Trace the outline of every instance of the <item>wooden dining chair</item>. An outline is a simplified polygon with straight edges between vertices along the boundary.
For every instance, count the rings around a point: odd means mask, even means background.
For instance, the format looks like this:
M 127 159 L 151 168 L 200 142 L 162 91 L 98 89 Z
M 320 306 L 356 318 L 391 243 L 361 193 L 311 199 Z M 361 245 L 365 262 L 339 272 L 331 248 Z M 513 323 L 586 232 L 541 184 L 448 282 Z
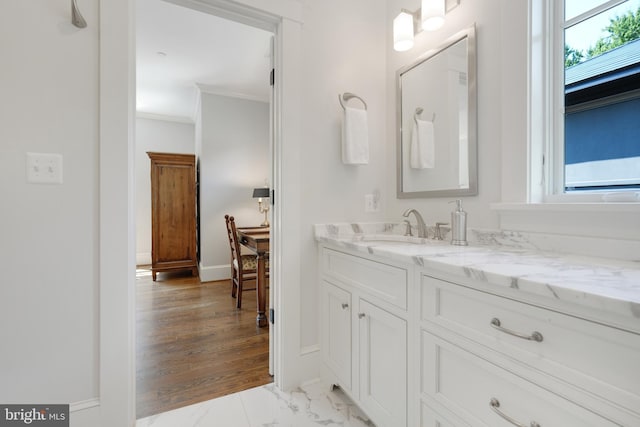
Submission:
M 225 217 L 225 221 L 229 239 L 231 254 L 231 293 L 232 297 L 236 298 L 236 307 L 241 309 L 242 299 L 242 291 L 256 290 L 257 280 L 257 261 L 256 254 L 246 249 L 244 251 L 237 238 L 237 232 L 234 217 L 227 214 Z M 244 289 L 245 282 L 254 282 L 254 287 L 250 289 Z M 267 258 L 266 263 L 266 277 L 268 278 L 269 264 Z

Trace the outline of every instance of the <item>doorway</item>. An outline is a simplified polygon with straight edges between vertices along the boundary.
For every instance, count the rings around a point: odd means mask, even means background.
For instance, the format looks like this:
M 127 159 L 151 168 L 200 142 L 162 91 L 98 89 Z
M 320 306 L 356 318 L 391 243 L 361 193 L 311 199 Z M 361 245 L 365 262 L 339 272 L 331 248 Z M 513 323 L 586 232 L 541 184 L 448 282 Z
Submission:
M 137 18 L 138 110 L 144 110 L 137 118 L 136 165 L 136 197 L 145 203 L 146 190 L 140 183 L 148 181 L 146 151 L 193 152 L 198 155 L 201 180 L 200 257 L 201 276 L 206 283 L 189 282 L 185 277 L 169 277 L 167 283 L 175 283 L 176 291 L 187 292 L 187 288 L 197 287 L 204 293 L 210 292 L 214 286 L 210 285 L 229 273 L 229 252 L 222 222 L 224 213 L 232 213 L 242 225 L 257 225 L 261 218 L 254 200 L 250 199 L 250 190 L 272 177 L 272 146 L 270 142 L 272 125 L 271 88 L 266 84 L 270 66 L 272 32 L 219 17 L 215 10 L 194 9 L 179 2 L 155 0 L 137 0 L 136 11 Z M 145 232 L 147 228 L 143 218 L 151 217 L 137 212 L 137 264 L 145 264 Z M 212 131 L 219 133 L 228 123 L 232 123 L 219 145 L 210 146 L 219 139 L 208 137 Z M 232 167 L 227 171 L 222 168 L 241 161 L 248 168 L 239 175 Z M 263 149 L 262 168 L 257 159 L 252 165 L 245 152 L 250 152 L 258 159 Z M 251 72 L 258 73 L 257 79 L 264 83 L 260 86 L 251 81 Z M 173 87 L 162 83 L 163 79 L 180 81 Z M 245 297 L 243 312 L 255 299 Z M 191 77 L 184 75 L 189 71 L 195 76 L 190 85 L 183 83 Z M 263 127 L 257 126 L 257 117 L 266 119 Z M 212 190 L 211 183 L 218 180 L 223 183 Z M 144 270 L 140 270 L 139 281 L 145 281 Z M 248 194 L 237 194 L 246 185 Z M 150 35 L 154 28 L 154 24 L 161 32 Z M 264 141 L 255 146 L 260 133 Z M 207 200 L 207 195 L 215 194 L 215 200 Z M 243 124 L 237 117 L 252 120 Z M 188 147 L 189 134 L 195 141 Z M 137 417 L 152 414 L 142 411 Z M 233 110 L 242 112 L 232 116 Z M 233 65 L 225 68 L 220 63 Z M 228 294 L 229 304 L 234 302 Z M 217 397 L 217 390 L 210 398 Z M 215 241 L 223 245 L 211 245 Z
M 99 362 L 99 410 L 95 414 L 102 425 L 131 425 L 135 420 L 135 344 L 134 340 L 135 290 L 134 134 L 135 104 L 135 67 L 134 0 L 115 0 L 100 3 L 100 154 L 99 158 L 100 182 L 100 230 L 99 281 L 100 285 Z M 301 249 L 299 236 L 301 195 L 299 184 L 299 166 L 302 112 L 303 82 L 301 73 L 302 53 L 302 7 L 298 2 L 278 1 L 270 2 L 206 0 L 206 7 L 221 11 L 220 16 L 236 17 L 261 28 L 273 31 L 275 35 L 276 84 L 274 92 L 273 187 L 275 191 L 272 220 L 277 226 L 272 234 L 270 262 L 275 265 L 271 280 L 272 297 L 275 301 L 274 348 L 274 382 L 280 389 L 287 390 L 297 386 L 308 376 L 304 374 L 315 367 L 315 352 L 308 357 L 300 352 L 301 336 L 299 304 L 301 295 L 299 286 Z M 180 0 L 180 4 L 204 7 L 204 1 Z

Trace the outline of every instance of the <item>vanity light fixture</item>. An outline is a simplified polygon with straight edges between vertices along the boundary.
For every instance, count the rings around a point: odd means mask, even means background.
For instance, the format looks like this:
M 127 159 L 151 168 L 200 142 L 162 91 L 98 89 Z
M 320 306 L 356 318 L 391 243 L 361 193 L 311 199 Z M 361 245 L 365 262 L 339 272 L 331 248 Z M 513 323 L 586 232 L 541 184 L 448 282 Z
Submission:
M 421 0 L 421 8 L 413 12 L 403 8 L 393 21 L 394 50 L 401 52 L 411 49 L 414 44 L 414 36 L 423 30 L 432 31 L 439 29 L 444 23 L 445 15 L 459 5 L 460 0 Z
M 445 11 L 445 0 L 422 0 L 422 5 L 421 9 L 422 13 L 421 20 L 423 29 L 427 31 L 433 31 L 442 27 L 444 23 Z
M 264 221 L 260 226 L 269 226 L 268 216 L 269 207 L 268 203 L 264 204 L 262 198 L 270 198 L 270 189 L 267 187 L 263 187 L 259 188 L 253 188 L 253 198 L 258 198 L 259 213 L 264 213 L 265 216 Z
M 414 44 L 414 17 L 411 12 L 404 10 L 394 19 L 393 24 L 394 50 L 399 51 L 405 51 L 411 49 Z

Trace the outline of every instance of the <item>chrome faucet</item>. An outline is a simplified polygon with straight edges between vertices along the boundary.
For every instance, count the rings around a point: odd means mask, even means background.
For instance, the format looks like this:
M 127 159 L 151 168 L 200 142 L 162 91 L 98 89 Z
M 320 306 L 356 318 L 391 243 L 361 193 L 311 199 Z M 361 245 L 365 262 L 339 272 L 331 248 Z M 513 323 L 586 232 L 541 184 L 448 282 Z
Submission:
M 417 210 L 413 209 L 408 209 L 403 213 L 403 217 L 409 218 L 408 217 L 412 212 L 415 216 L 417 221 L 418 237 L 423 238 L 427 238 L 427 228 L 425 223 L 421 215 Z
M 413 236 L 412 233 L 410 221 L 405 219 L 404 221 L 403 219 L 403 223 L 405 226 L 405 232 L 404 236 Z

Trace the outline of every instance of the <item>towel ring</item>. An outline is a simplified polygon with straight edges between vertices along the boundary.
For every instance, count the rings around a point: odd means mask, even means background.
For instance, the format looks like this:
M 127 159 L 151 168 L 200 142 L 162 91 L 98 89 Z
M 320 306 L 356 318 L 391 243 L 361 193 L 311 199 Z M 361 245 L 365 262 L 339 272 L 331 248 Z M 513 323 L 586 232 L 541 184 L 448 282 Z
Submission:
M 414 114 L 414 120 L 416 123 L 417 126 L 417 120 L 421 117 L 419 117 L 422 113 L 424 111 L 423 108 L 419 107 L 417 107 Z M 436 113 L 434 112 L 432 116 L 432 120 L 431 121 L 432 123 L 435 122 L 436 117 Z
M 343 109 L 347 109 L 346 108 L 345 102 L 353 98 L 355 98 L 359 100 L 363 103 L 365 111 L 366 109 L 367 111 L 367 105 L 365 101 L 360 97 L 354 94 L 349 92 L 346 92 L 342 94 L 338 94 L 339 101 Z

